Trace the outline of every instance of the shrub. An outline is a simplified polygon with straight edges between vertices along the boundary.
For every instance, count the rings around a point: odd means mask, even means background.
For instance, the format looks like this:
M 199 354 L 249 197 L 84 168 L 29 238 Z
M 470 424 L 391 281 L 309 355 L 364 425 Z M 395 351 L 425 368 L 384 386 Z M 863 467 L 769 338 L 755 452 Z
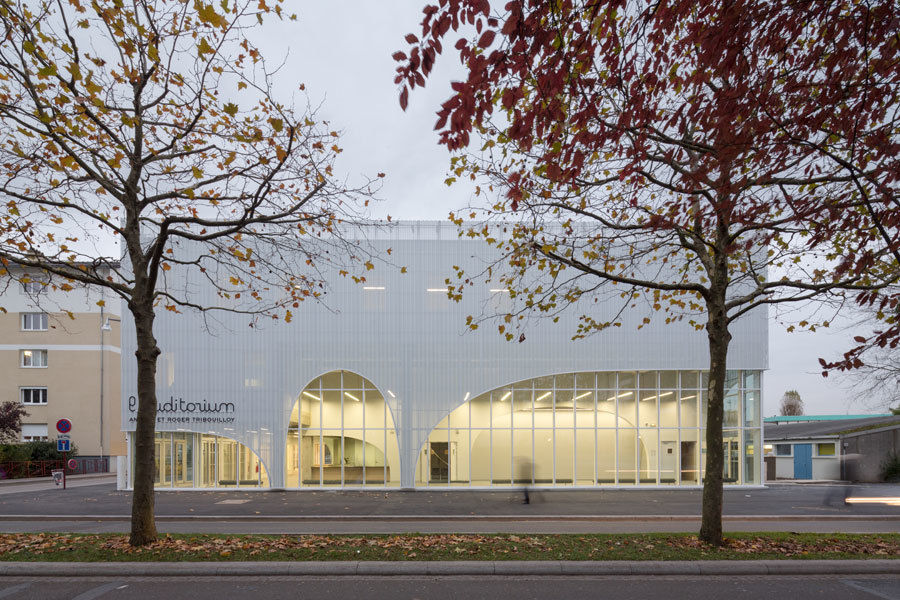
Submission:
M 896 482 L 900 481 L 900 454 L 894 452 L 889 454 L 882 465 L 882 478 L 888 482 Z
M 0 444 L 0 461 L 28 461 L 51 460 L 62 460 L 64 457 L 63 453 L 57 452 L 55 442 L 45 441 L 34 441 L 14 444 Z M 77 456 L 77 449 L 73 446 L 71 451 L 67 454 L 69 458 Z

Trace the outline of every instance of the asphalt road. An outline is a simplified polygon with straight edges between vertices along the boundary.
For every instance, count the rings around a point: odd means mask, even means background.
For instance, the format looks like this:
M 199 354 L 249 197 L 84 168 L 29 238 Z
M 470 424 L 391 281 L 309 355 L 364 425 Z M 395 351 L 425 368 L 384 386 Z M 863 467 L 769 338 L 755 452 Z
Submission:
M 158 516 L 201 516 L 212 517 L 235 516 L 291 517 L 316 516 L 416 517 L 457 516 L 531 517 L 543 515 L 632 517 L 636 515 L 699 516 L 701 507 L 701 490 L 627 489 L 533 491 L 531 504 L 523 505 L 521 493 L 510 491 L 188 491 L 164 491 L 156 493 L 156 512 Z M 844 498 L 900 498 L 900 484 L 842 485 L 794 484 L 755 489 L 725 489 L 723 514 L 731 516 L 787 515 L 792 516 L 900 516 L 900 499 L 895 506 L 882 501 L 845 504 Z M 46 489 L 16 491 L 5 487 L 0 497 L 0 515 L 93 516 L 130 515 L 131 492 L 115 490 L 113 483 L 84 484 L 65 490 L 48 485 Z
M 419 599 L 438 600 L 488 598 L 492 600 L 534 600 L 597 598 L 608 600 L 634 600 L 652 598 L 703 600 L 777 598 L 781 600 L 807 599 L 864 600 L 900 600 L 900 578 L 893 576 L 826 576 L 804 577 L 793 576 L 671 577 L 423 577 L 312 577 L 86 578 L 59 579 L 49 575 L 45 578 L 0 578 L 0 597 L 27 600 L 108 600 L 140 598 L 146 600 L 261 598 L 268 600 L 331 597 L 392 600 Z
M 414 532 L 607 533 L 697 531 L 702 497 L 700 490 L 620 489 L 616 490 L 550 490 L 532 492 L 532 503 L 524 506 L 521 493 L 510 491 L 250 491 L 165 491 L 156 493 L 156 511 L 160 531 L 175 533 L 377 533 Z M 773 485 L 764 489 L 733 489 L 725 491 L 724 526 L 727 531 L 900 532 L 900 501 L 890 503 L 900 497 L 900 485 L 804 485 Z M 118 492 L 108 480 L 84 480 L 64 491 L 49 484 L 0 485 L 0 532 L 54 531 L 94 533 L 127 532 L 130 513 L 131 492 Z M 874 501 L 855 502 L 866 497 Z

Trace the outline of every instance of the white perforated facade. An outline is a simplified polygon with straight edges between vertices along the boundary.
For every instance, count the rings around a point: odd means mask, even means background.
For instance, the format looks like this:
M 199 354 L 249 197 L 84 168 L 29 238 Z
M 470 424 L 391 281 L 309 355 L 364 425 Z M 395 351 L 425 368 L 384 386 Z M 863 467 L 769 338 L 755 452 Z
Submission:
M 578 312 L 569 309 L 557 323 L 533 319 L 522 342 L 507 342 L 490 323 L 468 332 L 465 317 L 503 309 L 509 296 L 487 284 L 468 289 L 460 303 L 449 300 L 443 290 L 455 264 L 479 272 L 493 252 L 481 242 L 458 239 L 455 228 L 437 223 L 403 223 L 382 234 L 374 245 L 392 249 L 392 261 L 408 271 L 380 266 L 369 272 L 364 286 L 334 275 L 324 304 L 303 303 L 290 323 L 269 322 L 249 329 L 246 316 L 220 315 L 212 333 L 205 332 L 199 314 L 160 312 L 155 327 L 162 351 L 158 366 L 159 487 L 351 487 L 496 486 L 699 485 L 703 465 L 705 376 L 708 359 L 705 333 L 684 322 L 666 324 L 660 318 L 639 329 L 644 312 L 627 313 L 621 325 L 573 342 Z M 765 309 L 751 312 L 733 324 L 725 418 L 726 482 L 759 484 L 761 373 L 767 366 L 767 320 Z M 126 317 L 123 330 L 123 430 L 134 430 L 135 385 L 134 328 Z M 620 306 L 591 305 L 597 321 Z M 212 302 L 210 292 L 197 283 L 195 299 Z

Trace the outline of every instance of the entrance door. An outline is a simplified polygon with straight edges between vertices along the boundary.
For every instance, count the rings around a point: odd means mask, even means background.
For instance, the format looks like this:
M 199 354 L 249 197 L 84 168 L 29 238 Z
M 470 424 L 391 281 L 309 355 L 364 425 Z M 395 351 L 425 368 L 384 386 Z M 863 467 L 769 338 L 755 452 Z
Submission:
M 174 473 L 174 485 L 177 487 L 189 487 L 193 485 L 192 460 L 192 456 L 190 440 L 174 438 L 174 453 L 173 457 Z
M 168 435 L 162 439 L 156 439 L 155 444 L 155 459 L 156 463 L 155 484 L 161 486 L 167 486 L 171 485 L 171 464 L 170 447 L 171 441 Z
M 697 442 L 693 441 L 681 441 L 681 481 L 684 483 L 698 483 L 699 473 L 697 468 L 696 449 Z
M 449 483 L 449 454 L 447 442 L 430 442 L 430 483 Z
M 794 479 L 812 479 L 812 444 L 793 444 L 794 460 Z

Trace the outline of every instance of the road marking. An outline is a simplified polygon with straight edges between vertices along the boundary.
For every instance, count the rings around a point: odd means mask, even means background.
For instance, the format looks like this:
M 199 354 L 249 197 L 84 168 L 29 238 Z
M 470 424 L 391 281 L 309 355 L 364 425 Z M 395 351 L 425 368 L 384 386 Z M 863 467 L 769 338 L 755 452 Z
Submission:
M 248 503 L 251 500 L 247 499 L 225 499 L 227 500 L 222 500 L 215 503 L 216 504 L 221 504 L 236 505 Z
M 32 585 L 29 581 L 25 583 L 21 584 L 0 590 L 0 598 L 7 597 L 22 591 L 26 589 Z
M 101 596 L 114 589 L 117 589 L 121 584 L 120 580 L 98 586 L 80 594 L 71 600 L 93 600 Z
M 855 589 L 872 595 L 885 600 L 900 600 L 900 591 L 896 594 L 890 595 L 874 590 L 854 581 L 846 580 L 841 580 L 843 584 Z

